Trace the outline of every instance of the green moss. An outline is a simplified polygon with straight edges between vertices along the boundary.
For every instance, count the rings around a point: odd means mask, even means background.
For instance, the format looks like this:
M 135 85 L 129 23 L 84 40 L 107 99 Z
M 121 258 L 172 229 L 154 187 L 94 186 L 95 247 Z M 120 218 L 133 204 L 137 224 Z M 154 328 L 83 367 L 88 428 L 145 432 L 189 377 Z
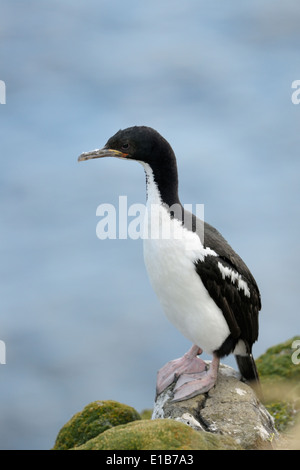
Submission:
M 270 348 L 255 361 L 261 378 L 264 380 L 272 380 L 275 378 L 278 380 L 287 380 L 300 381 L 300 364 L 293 363 L 292 358 L 293 354 L 297 351 L 291 347 L 294 341 L 300 341 L 300 336 L 295 336 L 295 337 L 283 343 L 277 345 Z
M 76 414 L 63 426 L 58 435 L 53 450 L 66 450 L 81 445 L 110 428 L 133 421 L 141 419 L 140 415 L 131 407 L 114 401 L 109 400 L 107 401 L 96 401 L 89 404 L 80 412 Z
M 266 407 L 269 412 L 273 417 L 275 421 L 275 427 L 279 432 L 287 430 L 289 425 L 293 424 L 294 418 L 294 409 L 292 404 L 287 402 L 281 401 L 283 402 L 274 402 L 266 405 Z
M 275 420 L 275 425 L 278 431 L 287 431 L 294 422 L 299 409 L 300 389 L 300 364 L 295 363 L 294 358 L 298 359 L 300 356 L 296 349 L 291 347 L 294 341 L 300 341 L 300 335 L 270 348 L 261 356 L 256 361 L 257 366 L 261 380 L 265 398 L 264 403 L 266 407 Z
M 153 410 L 151 409 L 145 409 L 140 412 L 141 419 L 151 419 L 153 412 Z
M 210 433 L 202 432 L 197 432 L 185 424 L 174 420 L 164 419 L 158 420 L 145 420 L 133 422 L 126 425 L 121 425 L 108 430 L 73 450 L 197 450 L 240 449 L 237 443 L 232 438 Z

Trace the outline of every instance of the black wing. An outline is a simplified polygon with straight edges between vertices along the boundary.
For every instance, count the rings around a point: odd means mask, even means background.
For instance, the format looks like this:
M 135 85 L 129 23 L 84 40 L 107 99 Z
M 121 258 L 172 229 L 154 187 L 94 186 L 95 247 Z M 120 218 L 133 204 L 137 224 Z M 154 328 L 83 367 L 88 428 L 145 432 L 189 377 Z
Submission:
M 231 335 L 231 341 L 228 345 L 230 350 L 224 350 L 224 355 L 229 354 L 240 339 L 244 340 L 248 353 L 251 353 L 252 344 L 258 339 L 258 315 L 261 308 L 261 302 L 260 293 L 255 280 L 250 271 L 242 259 L 238 256 L 219 232 L 215 228 L 205 222 L 203 231 L 203 221 L 201 221 L 187 212 L 185 219 L 190 221 L 192 216 L 193 222 L 193 230 L 197 232 L 205 248 L 209 248 L 214 251 L 217 255 L 206 255 L 204 261 L 198 260 L 195 263 L 195 267 L 205 287 L 217 305 L 222 311 L 228 325 Z M 226 272 L 233 275 L 225 275 Z

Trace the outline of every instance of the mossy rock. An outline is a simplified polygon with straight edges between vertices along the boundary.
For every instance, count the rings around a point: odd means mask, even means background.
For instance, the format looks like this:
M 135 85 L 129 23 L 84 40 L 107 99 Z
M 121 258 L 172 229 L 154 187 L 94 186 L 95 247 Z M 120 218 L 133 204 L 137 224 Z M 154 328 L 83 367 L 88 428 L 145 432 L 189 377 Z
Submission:
M 300 354 L 296 351 L 300 348 L 295 342 L 300 340 L 300 336 L 296 336 L 286 341 L 270 348 L 255 361 L 259 372 L 265 398 L 264 403 L 266 407 L 275 420 L 275 425 L 278 431 L 286 431 L 295 423 L 295 419 L 299 413 L 300 403 L 300 364 L 296 364 L 300 358 Z
M 83 444 L 96 436 L 113 427 L 131 422 L 142 419 L 135 409 L 129 406 L 110 400 L 106 401 L 96 401 L 89 404 L 84 409 L 73 416 L 61 429 L 57 437 L 53 450 L 66 450 Z
M 94 438 L 88 441 L 80 447 L 77 447 L 73 450 L 218 450 L 241 449 L 233 438 L 206 432 L 200 432 L 196 431 L 184 423 L 169 419 L 147 420 L 137 421 L 115 427 L 106 431 Z

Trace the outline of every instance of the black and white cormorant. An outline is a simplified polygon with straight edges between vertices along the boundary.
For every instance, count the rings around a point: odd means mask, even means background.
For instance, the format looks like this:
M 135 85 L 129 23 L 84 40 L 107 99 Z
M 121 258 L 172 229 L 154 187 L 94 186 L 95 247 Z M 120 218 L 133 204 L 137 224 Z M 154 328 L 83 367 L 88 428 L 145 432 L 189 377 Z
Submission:
M 174 401 L 180 401 L 208 391 L 216 382 L 220 358 L 234 353 L 242 377 L 250 382 L 258 384 L 258 374 L 252 355 L 252 346 L 258 337 L 258 314 L 261 307 L 260 294 L 256 282 L 248 268 L 223 237 L 214 227 L 201 221 L 184 209 L 180 202 L 178 194 L 178 179 L 176 157 L 169 143 L 153 128 L 142 126 L 137 126 L 118 131 L 103 148 L 81 154 L 78 160 L 82 161 L 94 158 L 111 157 L 138 161 L 143 167 L 146 175 L 147 199 L 146 224 L 149 236 L 144 237 L 144 258 L 150 281 L 160 301 L 166 316 L 193 345 L 185 355 L 168 363 L 157 374 L 157 395 L 161 392 L 177 378 L 174 390 Z M 214 356 L 207 372 L 205 363 L 198 356 L 203 351 Z M 162 230 L 167 229 L 168 236 L 160 236 Z

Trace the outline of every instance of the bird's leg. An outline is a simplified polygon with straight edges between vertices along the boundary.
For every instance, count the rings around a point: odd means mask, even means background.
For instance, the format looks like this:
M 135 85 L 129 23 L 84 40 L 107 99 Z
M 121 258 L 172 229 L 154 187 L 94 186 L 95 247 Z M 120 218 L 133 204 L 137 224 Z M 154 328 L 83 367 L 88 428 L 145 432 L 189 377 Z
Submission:
M 180 358 L 173 360 L 169 362 L 158 371 L 157 378 L 156 394 L 159 395 L 166 388 L 178 377 L 183 374 L 187 374 L 198 373 L 205 371 L 206 365 L 204 361 L 197 357 L 197 355 L 202 353 L 202 350 L 197 345 L 193 345 L 189 351 Z
M 180 401 L 188 399 L 200 394 L 206 393 L 208 391 L 216 384 L 220 360 L 218 356 L 214 353 L 213 359 L 210 365 L 208 372 L 193 373 L 189 374 L 184 374 L 179 377 L 177 382 L 174 388 L 174 397 L 172 401 Z

